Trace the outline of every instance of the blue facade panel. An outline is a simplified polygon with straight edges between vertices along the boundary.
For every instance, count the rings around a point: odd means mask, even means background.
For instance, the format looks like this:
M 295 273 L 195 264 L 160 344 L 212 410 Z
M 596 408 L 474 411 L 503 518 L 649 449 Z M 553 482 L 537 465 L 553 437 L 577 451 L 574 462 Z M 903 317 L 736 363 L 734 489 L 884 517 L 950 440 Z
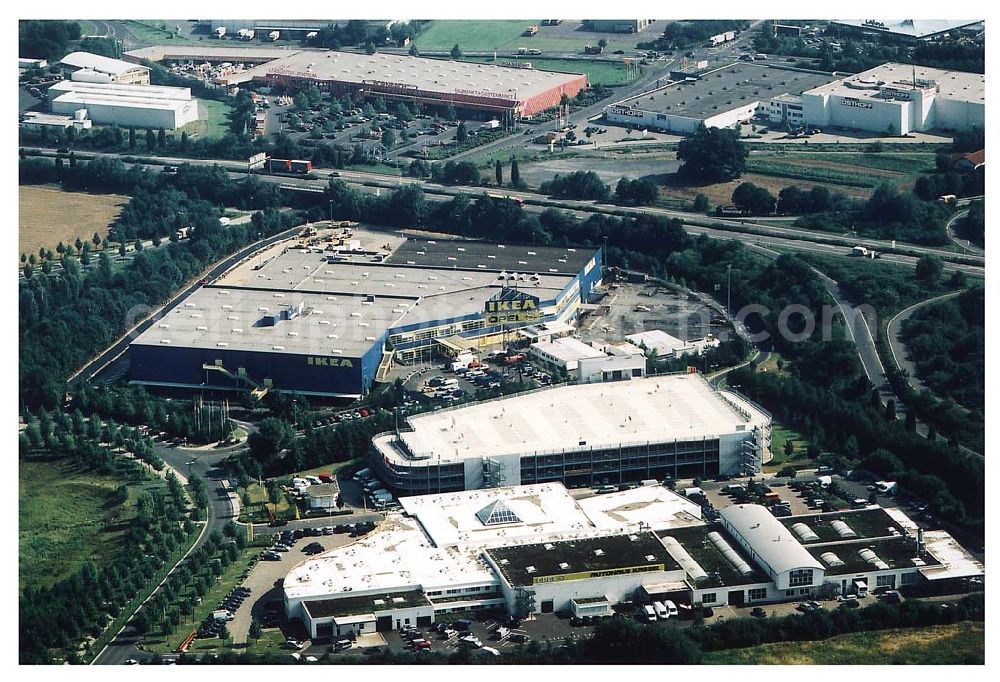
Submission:
M 138 382 L 247 389 L 249 385 L 231 376 L 238 373 L 239 368 L 245 368 L 246 375 L 256 383 L 262 385 L 266 379 L 271 379 L 273 387 L 281 391 L 342 395 L 360 395 L 363 391 L 363 358 L 334 356 L 314 356 L 275 352 L 263 352 L 222 349 L 174 347 L 139 344 L 130 346 L 131 379 Z M 219 359 L 229 374 L 202 368 L 206 364 L 215 364 Z M 378 353 L 379 344 L 373 350 Z M 372 369 L 370 376 L 375 377 Z

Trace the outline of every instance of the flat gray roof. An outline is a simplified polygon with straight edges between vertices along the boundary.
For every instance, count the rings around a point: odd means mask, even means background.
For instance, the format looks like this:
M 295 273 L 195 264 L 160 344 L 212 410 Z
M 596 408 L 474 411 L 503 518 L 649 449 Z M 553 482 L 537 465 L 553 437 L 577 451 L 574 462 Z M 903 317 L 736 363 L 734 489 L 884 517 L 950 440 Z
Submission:
M 306 294 L 268 290 L 236 289 L 230 287 L 208 286 L 195 292 L 132 342 L 137 345 L 146 345 L 209 348 L 277 353 L 356 357 L 369 350 L 377 338 L 405 314 L 407 305 L 397 300 L 387 299 L 366 303 L 361 296 Z M 285 307 L 303 302 L 306 313 L 289 320 L 279 320 L 275 326 L 260 326 L 264 315 L 278 313 Z
M 699 119 L 709 118 L 757 101 L 767 101 L 781 94 L 798 94 L 835 80 L 832 76 L 797 71 L 754 63 L 739 62 L 705 74 L 699 80 L 680 82 L 649 95 L 644 95 L 625 100 L 622 104 L 638 110 Z
M 127 51 L 124 56 L 138 60 L 146 60 L 155 62 L 167 60 L 178 61 L 194 60 L 239 62 L 244 61 L 269 61 L 304 51 L 299 48 L 245 46 L 239 45 L 155 45 Z
M 414 87 L 424 91 L 486 96 L 523 101 L 542 93 L 580 79 L 583 75 L 504 67 L 488 64 L 455 61 L 384 53 L 366 54 L 330 50 L 323 52 L 298 52 L 251 69 L 239 77 L 264 77 L 268 74 L 281 74 L 300 78 L 361 84 L 365 81 L 377 81 Z
M 596 248 L 553 247 L 513 245 L 505 245 L 494 242 L 463 240 L 444 240 L 409 238 L 385 261 L 391 263 L 409 263 L 439 267 L 453 267 L 545 275 L 558 274 L 575 276 L 581 271 L 595 252 Z
M 979 20 L 938 20 L 916 19 L 905 19 L 901 20 L 881 20 L 873 25 L 871 20 L 834 20 L 830 23 L 869 30 L 873 32 L 895 34 L 920 39 L 979 23 Z

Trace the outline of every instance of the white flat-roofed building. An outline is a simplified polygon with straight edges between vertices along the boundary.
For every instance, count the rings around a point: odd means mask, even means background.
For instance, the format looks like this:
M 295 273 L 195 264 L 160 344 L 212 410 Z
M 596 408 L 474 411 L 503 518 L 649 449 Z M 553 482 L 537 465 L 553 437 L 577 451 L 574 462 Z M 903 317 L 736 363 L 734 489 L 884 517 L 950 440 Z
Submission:
M 112 83 L 96 83 L 80 81 L 63 81 L 52 86 L 47 93 L 53 113 L 69 114 L 80 108 L 86 108 L 90 119 L 99 124 L 117 124 L 124 127 L 159 128 L 173 130 L 198 119 L 198 101 L 192 98 L 190 88 Z
M 718 345 L 719 341 L 713 337 L 708 337 L 691 341 L 685 341 L 675 337 L 661 330 L 649 330 L 628 335 L 624 338 L 631 344 L 642 349 L 649 357 L 654 354 L 659 358 L 671 358 L 690 353 L 700 353 L 704 348 Z
M 605 353 L 576 338 L 570 337 L 565 337 L 546 342 L 537 342 L 529 345 L 529 356 L 545 364 L 550 368 L 571 373 L 576 372 L 580 360 L 587 358 L 599 358 L 606 357 Z
M 767 107 L 772 98 L 785 94 L 798 94 L 835 79 L 824 73 L 791 69 L 782 66 L 740 61 L 697 74 L 673 73 L 668 85 L 617 102 L 604 108 L 608 121 L 633 127 L 681 134 L 692 133 L 700 126 L 726 128 L 751 119 Z
M 661 486 L 649 486 L 589 500 L 576 501 L 560 482 L 400 498 L 403 513 L 391 513 L 375 532 L 355 542 L 304 561 L 293 567 L 283 581 L 284 601 L 288 618 L 302 617 L 312 638 L 428 624 L 435 615 L 472 609 L 515 607 L 502 575 L 484 555 L 485 550 L 543 543 L 550 560 L 559 557 L 559 543 L 608 543 L 608 556 L 601 551 L 592 557 L 596 563 L 611 566 L 623 559 L 611 547 L 628 543 L 627 535 L 644 532 L 642 563 L 647 552 L 654 552 L 659 563 L 673 563 L 661 545 L 648 532 L 649 528 L 682 528 L 701 524 L 697 506 Z M 676 565 L 665 573 L 662 566 L 652 566 L 650 571 L 635 572 L 623 577 L 613 574 L 573 580 L 574 593 L 564 598 L 612 595 L 618 601 L 641 584 L 679 578 Z M 587 594 L 577 592 L 584 585 Z
M 985 125 L 985 75 L 905 64 L 887 63 L 861 73 L 808 90 L 801 95 L 806 124 L 818 126 L 832 126 L 898 135 L 934 129 L 960 130 Z
M 547 612 L 607 612 L 622 601 L 648 603 L 650 599 L 673 599 L 679 605 L 763 604 L 816 597 L 831 590 L 850 595 L 861 589 L 910 585 L 926 580 L 981 576 L 984 567 L 946 533 L 926 532 L 923 537 L 924 550 L 909 530 L 914 525 L 901 511 L 878 508 L 778 519 L 757 505 L 739 505 L 721 509 L 722 523 L 705 523 L 697 505 L 660 485 L 646 485 L 620 492 L 576 499 L 558 482 L 399 498 L 402 510 L 390 513 L 374 531 L 350 544 L 304 560 L 289 571 L 282 584 L 287 618 L 301 618 L 312 639 L 424 626 L 448 614 L 498 609 L 518 617 Z M 817 532 L 801 542 L 788 528 L 804 523 Z M 852 540 L 843 540 L 835 531 L 835 523 L 846 523 L 858 531 Z
M 646 373 L 646 360 L 641 350 L 627 343 L 619 344 L 599 344 L 595 342 L 595 346 L 600 348 L 602 355 L 598 357 L 581 358 L 578 363 L 574 378 L 577 383 L 594 383 L 626 380 L 643 377 Z
M 133 63 L 87 52 L 73 52 L 62 58 L 61 62 L 66 65 L 78 67 L 80 71 L 75 72 L 70 76 L 74 80 L 82 80 L 92 82 L 113 82 L 127 84 L 150 84 L 149 67 Z
M 761 448 L 769 442 L 770 415 L 747 401 L 739 406 L 711 388 L 700 375 L 686 374 L 640 378 L 621 382 L 567 385 L 409 417 L 406 428 L 397 433 L 382 434 L 373 440 L 372 462 L 390 488 L 412 493 L 483 488 L 498 484 L 513 485 L 559 480 L 569 485 L 595 485 L 653 478 L 708 476 L 760 470 Z
M 67 116 L 28 111 L 23 116 L 22 125 L 29 127 L 50 127 L 66 129 L 72 127 L 78 130 L 90 129 L 92 125 L 92 121 L 86 117 L 86 110 L 82 110 L 82 115 L 79 110 L 71 116 Z

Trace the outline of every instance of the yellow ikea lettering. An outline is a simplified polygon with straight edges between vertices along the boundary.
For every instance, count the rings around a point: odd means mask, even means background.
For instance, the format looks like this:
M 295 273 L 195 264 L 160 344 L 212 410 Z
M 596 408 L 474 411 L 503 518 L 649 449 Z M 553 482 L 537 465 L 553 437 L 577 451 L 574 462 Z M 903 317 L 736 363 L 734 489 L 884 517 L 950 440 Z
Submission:
M 308 356 L 307 359 L 307 365 L 312 366 L 339 367 L 353 367 L 353 360 L 345 358 L 328 357 Z

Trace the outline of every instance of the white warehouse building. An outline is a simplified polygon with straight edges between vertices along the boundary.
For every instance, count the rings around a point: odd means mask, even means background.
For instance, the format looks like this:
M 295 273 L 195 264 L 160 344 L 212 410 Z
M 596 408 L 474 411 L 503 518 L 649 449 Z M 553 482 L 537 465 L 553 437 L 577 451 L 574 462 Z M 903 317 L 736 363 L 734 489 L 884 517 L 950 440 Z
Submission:
M 117 124 L 124 127 L 176 129 L 199 119 L 199 100 L 192 98 L 190 88 L 112 83 L 93 83 L 78 81 L 61 81 L 47 91 L 53 113 L 71 114 L 82 108 L 87 110 L 89 118 L 96 124 Z
M 833 126 L 899 135 L 934 129 L 959 130 L 985 125 L 985 75 L 894 63 L 887 63 L 864 72 L 808 90 L 802 94 L 803 113 L 807 124 L 818 126 Z
M 73 52 L 62 58 L 61 64 L 77 67 L 79 69 L 71 74 L 71 80 L 76 81 L 102 83 L 114 83 L 148 85 L 150 81 L 150 69 L 144 66 L 87 52 Z

